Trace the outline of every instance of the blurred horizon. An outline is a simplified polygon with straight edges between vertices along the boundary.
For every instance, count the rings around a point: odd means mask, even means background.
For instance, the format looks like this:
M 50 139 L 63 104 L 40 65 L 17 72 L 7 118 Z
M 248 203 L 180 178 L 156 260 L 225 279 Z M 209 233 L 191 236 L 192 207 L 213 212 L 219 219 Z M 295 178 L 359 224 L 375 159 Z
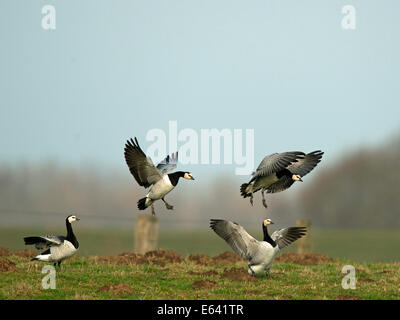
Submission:
M 400 146 L 400 134 L 389 136 L 386 142 L 369 148 L 363 147 L 354 148 L 337 161 L 327 161 L 326 153 L 316 168 L 304 178 L 304 183 L 296 183 L 288 190 L 275 194 L 266 194 L 268 206 L 267 210 L 262 206 L 260 191 L 255 194 L 253 208 L 247 199 L 240 197 L 239 188 L 242 183 L 248 181 L 250 177 L 230 175 L 225 172 L 221 173 L 217 170 L 219 166 L 215 166 L 214 175 L 203 176 L 195 173 L 196 181 L 181 180 L 176 189 L 165 197 L 175 208 L 169 212 L 161 201 L 155 203 L 156 213 L 159 218 L 161 228 L 179 228 L 204 229 L 210 218 L 222 218 L 253 226 L 269 216 L 280 226 L 295 224 L 297 219 L 311 219 L 313 227 L 322 228 L 391 229 L 400 227 L 400 204 L 396 192 L 400 184 Z M 86 228 L 126 228 L 127 224 L 133 226 L 138 214 L 151 214 L 150 209 L 143 211 L 137 210 L 137 201 L 145 195 L 147 191 L 136 183 L 125 162 L 121 163 L 121 168 L 114 169 L 98 166 L 70 167 L 51 161 L 40 164 L 31 164 L 27 163 L 13 164 L 0 163 L 0 214 L 3 227 L 31 225 L 53 226 L 62 226 L 66 216 L 73 213 L 91 222 Z M 393 170 L 386 169 L 394 164 Z

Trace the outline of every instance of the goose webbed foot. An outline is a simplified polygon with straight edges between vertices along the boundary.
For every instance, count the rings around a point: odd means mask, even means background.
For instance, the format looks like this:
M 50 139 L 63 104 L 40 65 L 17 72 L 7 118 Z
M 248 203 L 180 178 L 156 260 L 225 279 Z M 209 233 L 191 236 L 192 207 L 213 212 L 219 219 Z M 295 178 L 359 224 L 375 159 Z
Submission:
M 253 207 L 253 194 L 251 194 L 250 198 L 250 202 Z
M 164 198 L 162 198 L 162 199 L 165 204 L 167 210 L 173 210 L 174 207 L 172 205 L 168 204 Z
M 262 189 L 261 193 L 262 195 L 262 203 L 265 208 L 268 208 L 266 201 L 264 191 L 265 193 L 265 189 Z
M 266 271 L 266 276 L 269 280 L 271 278 L 270 271 L 269 267 L 268 269 L 264 270 Z
M 151 206 L 152 215 L 155 216 L 155 212 L 154 205 L 153 203 Z
M 251 267 L 250 263 L 249 265 L 248 263 L 248 269 L 253 277 L 255 276 L 255 273 Z

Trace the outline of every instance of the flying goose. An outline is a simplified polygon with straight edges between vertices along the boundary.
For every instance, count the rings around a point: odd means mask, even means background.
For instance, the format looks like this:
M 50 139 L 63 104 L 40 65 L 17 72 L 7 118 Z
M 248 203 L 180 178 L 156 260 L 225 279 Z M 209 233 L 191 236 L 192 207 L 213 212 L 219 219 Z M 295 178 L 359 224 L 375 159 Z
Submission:
M 276 193 L 287 189 L 296 181 L 303 181 L 302 178 L 303 177 L 315 168 L 322 158 L 323 152 L 319 150 L 307 154 L 297 151 L 279 153 L 275 153 L 265 157 L 259 165 L 256 171 L 252 173 L 252 179 L 247 183 L 242 184 L 240 188 L 241 194 L 244 198 L 250 197 L 250 202 L 253 206 L 253 193 L 254 193 L 261 189 L 263 206 L 267 208 L 264 192 L 271 193 Z
M 252 275 L 259 274 L 265 271 L 267 276 L 269 276 L 269 271 L 274 258 L 279 251 L 306 234 L 306 227 L 290 227 L 274 231 L 271 236 L 268 233 L 267 226 L 274 223 L 269 219 L 264 220 L 262 225 L 264 237 L 263 236 L 263 241 L 258 241 L 246 232 L 244 228 L 235 222 L 216 219 L 210 219 L 210 227 L 223 239 L 227 242 L 236 253 L 249 262 L 248 267 L 248 273 Z
M 135 140 L 127 140 L 124 151 L 125 159 L 131 173 L 139 185 L 145 188 L 151 187 L 145 198 L 139 200 L 137 205 L 139 210 L 144 210 L 151 205 L 153 215 L 155 215 L 154 207 L 153 203 L 157 200 L 162 199 L 167 209 L 172 210 L 173 206 L 167 203 L 164 197 L 175 188 L 178 182 L 180 177 L 190 180 L 195 180 L 190 172 L 179 171 L 172 173 L 168 173 L 176 168 L 178 160 L 178 152 L 176 152 L 170 156 L 169 155 L 155 167 L 150 157 L 146 156 L 140 147 L 135 136 Z
M 74 215 L 69 215 L 66 219 L 67 236 L 40 236 L 24 237 L 25 245 L 35 245 L 36 249 L 41 250 L 46 249 L 46 250 L 32 259 L 31 261 L 36 260 L 50 262 L 54 262 L 54 266 L 58 265 L 59 268 L 61 268 L 61 263 L 63 260 L 72 256 L 76 253 L 79 247 L 79 244 L 73 232 L 71 223 L 81 220 Z

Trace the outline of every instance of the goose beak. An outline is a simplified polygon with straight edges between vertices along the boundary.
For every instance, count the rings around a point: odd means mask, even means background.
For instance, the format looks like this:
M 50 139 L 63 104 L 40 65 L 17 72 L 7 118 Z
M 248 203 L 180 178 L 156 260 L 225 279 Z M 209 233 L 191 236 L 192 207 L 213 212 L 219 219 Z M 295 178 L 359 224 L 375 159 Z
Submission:
M 76 221 L 80 221 L 80 218 L 76 218 Z

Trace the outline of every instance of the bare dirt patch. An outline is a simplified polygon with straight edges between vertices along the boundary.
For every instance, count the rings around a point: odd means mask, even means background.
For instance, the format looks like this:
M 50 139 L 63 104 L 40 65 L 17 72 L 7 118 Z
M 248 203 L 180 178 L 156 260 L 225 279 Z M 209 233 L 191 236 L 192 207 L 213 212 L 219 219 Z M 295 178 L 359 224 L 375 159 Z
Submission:
M 243 293 L 246 295 L 261 295 L 262 293 L 261 291 L 257 290 L 245 290 Z
M 34 251 L 29 249 L 23 249 L 19 250 L 16 250 L 12 252 L 12 255 L 25 258 L 32 258 L 36 256 L 38 254 Z
M 278 262 L 284 262 L 297 264 L 304 265 L 314 265 L 318 264 L 323 263 L 333 262 L 334 260 L 327 255 L 326 254 L 310 253 L 298 254 L 300 253 L 285 253 L 275 259 Z
M 205 272 L 195 272 L 190 270 L 188 273 L 188 274 L 192 275 L 209 276 L 218 275 L 218 272 L 214 270 L 210 270 Z
M 122 253 L 118 255 L 114 256 L 104 256 L 98 257 L 98 261 L 105 262 L 107 262 L 111 264 L 121 265 L 140 264 L 144 264 L 149 263 L 148 259 L 145 258 L 144 255 L 137 254 L 128 252 L 124 253 Z
M 213 259 L 207 255 L 203 254 L 192 254 L 188 256 L 187 260 L 196 264 L 201 265 L 209 265 L 213 263 Z
M 248 274 L 247 270 L 243 269 L 233 268 L 229 269 L 225 269 L 223 273 L 222 273 L 220 277 L 222 278 L 226 278 L 231 280 L 242 281 L 256 281 L 256 279 L 252 276 Z
M 241 257 L 236 254 L 235 253 L 227 251 L 215 257 L 211 257 L 207 255 L 203 254 L 193 254 L 188 257 L 187 260 L 199 265 L 221 264 L 228 265 L 245 262 L 244 261 Z
M 150 251 L 143 255 L 129 252 L 122 253 L 116 256 L 103 256 L 98 258 L 98 261 L 108 262 L 108 263 L 120 265 L 141 264 L 152 264 L 157 265 L 163 267 L 168 263 L 180 263 L 184 261 L 183 256 L 173 250 L 168 250 L 158 249 L 160 250 Z
M 168 250 L 158 249 L 160 250 L 151 251 L 146 253 L 145 256 L 147 258 L 151 261 L 162 261 L 170 263 L 180 263 L 184 262 L 184 260 L 181 254 L 180 254 L 174 250 Z
M 8 259 L 3 257 L 0 257 L 0 272 L 7 272 L 9 271 L 13 272 L 17 271 L 16 264 Z
M 0 248 L 0 257 L 4 256 L 8 256 L 11 255 L 11 250 L 7 248 L 1 247 Z
M 383 274 L 387 274 L 392 273 L 395 271 L 391 270 L 384 270 L 378 273 Z
M 195 280 L 192 285 L 192 288 L 197 289 L 209 289 L 213 288 L 218 284 L 214 281 L 210 280 Z
M 375 282 L 375 280 L 368 278 L 358 278 L 357 280 L 361 282 L 367 282 L 365 283 Z
M 336 300 L 364 300 L 361 297 L 349 295 L 347 294 L 341 294 L 336 297 Z
M 245 261 L 240 257 L 240 256 L 232 252 L 227 251 L 213 258 L 213 260 L 215 263 L 222 264 L 232 264 Z
M 128 294 L 133 294 L 134 292 L 131 287 L 127 284 L 121 283 L 117 284 L 111 284 L 103 286 L 98 289 L 98 292 L 107 292 L 111 293 L 115 295 Z

